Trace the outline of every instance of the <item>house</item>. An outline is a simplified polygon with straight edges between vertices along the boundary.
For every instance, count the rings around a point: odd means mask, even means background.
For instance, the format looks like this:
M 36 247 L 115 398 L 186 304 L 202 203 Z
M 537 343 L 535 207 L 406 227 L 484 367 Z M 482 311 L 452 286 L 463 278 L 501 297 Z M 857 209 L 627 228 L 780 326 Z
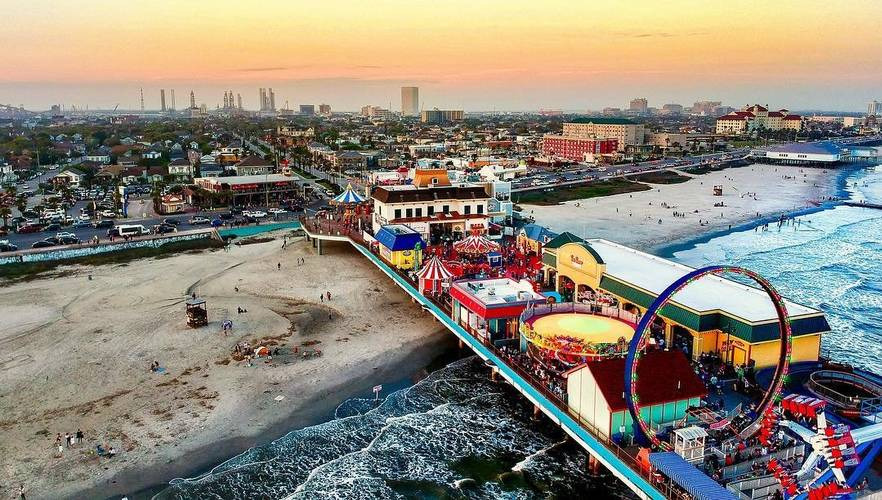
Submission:
M 139 180 L 144 180 L 146 177 L 146 169 L 139 167 L 126 167 L 120 174 L 120 178 L 123 183 L 127 184 L 131 184 L 138 183 Z
M 332 160 L 333 165 L 336 169 L 341 171 L 349 169 L 354 169 L 359 170 L 367 167 L 367 158 L 359 152 L 345 150 L 343 151 L 339 151 L 334 154 Z
M 96 153 L 92 153 L 85 156 L 85 161 L 91 161 L 96 162 L 102 164 L 110 164 L 111 158 L 109 154 Z
M 699 406 L 702 398 L 707 395 L 706 387 L 693 370 L 686 356 L 678 350 L 647 352 L 641 359 L 637 367 L 637 388 L 641 409 L 641 415 L 650 426 L 663 427 L 684 418 L 688 408 Z M 625 358 L 608 358 L 598 361 L 593 361 L 576 367 L 565 373 L 568 406 L 601 434 L 608 437 L 633 435 L 633 421 L 624 398 Z
M 255 175 L 263 175 L 275 173 L 275 165 L 271 162 L 263 159 L 256 155 L 252 155 L 243 159 L 234 165 L 233 168 L 238 176 Z
M 172 194 L 168 194 L 161 197 L 161 212 L 165 214 L 183 213 L 185 209 L 185 203 L 183 197 L 180 195 Z
M 52 177 L 52 183 L 56 185 L 67 185 L 71 187 L 78 187 L 85 177 L 86 173 L 78 168 L 70 167 Z
M 140 156 L 144 159 L 152 160 L 159 159 L 162 157 L 162 153 L 158 151 L 152 150 L 144 153 Z
M 381 257 L 392 265 L 400 269 L 414 269 L 420 267 L 422 259 L 422 251 L 426 246 L 420 233 L 405 225 L 399 224 L 390 224 L 382 227 L 376 234 L 376 239 L 379 246 L 379 252 Z
M 168 166 L 168 175 L 170 175 L 179 178 L 191 178 L 193 175 L 193 167 L 187 159 L 182 158 L 171 161 Z
M 525 253 L 533 253 L 537 255 L 541 255 L 543 246 L 558 236 L 558 234 L 551 231 L 543 226 L 536 224 L 527 224 L 518 231 L 516 239 L 518 247 L 524 249 Z
M 130 137 L 126 137 L 120 140 L 120 144 L 128 146 L 133 146 L 136 142 L 136 141 Z
M 219 177 L 224 171 L 224 167 L 220 165 L 213 163 L 201 163 L 199 167 L 199 177 Z
M 96 175 L 96 178 L 103 180 L 110 180 L 119 178 L 125 167 L 121 165 L 111 165 L 101 169 Z
M 149 182 L 154 183 L 163 181 L 165 177 L 169 176 L 168 168 L 164 166 L 154 166 L 147 169 L 146 175 Z

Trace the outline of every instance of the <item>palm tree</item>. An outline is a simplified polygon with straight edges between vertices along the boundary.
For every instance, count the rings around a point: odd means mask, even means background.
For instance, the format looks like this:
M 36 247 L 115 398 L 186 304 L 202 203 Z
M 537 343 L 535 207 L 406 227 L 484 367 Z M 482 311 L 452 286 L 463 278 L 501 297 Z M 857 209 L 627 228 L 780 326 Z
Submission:
M 8 220 L 12 213 L 10 207 L 4 203 L 0 208 L 0 217 L 3 221 L 3 228 L 8 227 Z

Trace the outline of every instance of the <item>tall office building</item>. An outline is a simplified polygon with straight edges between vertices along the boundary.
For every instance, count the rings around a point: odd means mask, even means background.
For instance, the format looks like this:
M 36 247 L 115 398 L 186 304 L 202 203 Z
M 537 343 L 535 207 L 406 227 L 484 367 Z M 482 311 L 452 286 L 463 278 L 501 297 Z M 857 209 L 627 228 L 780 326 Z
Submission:
M 401 87 L 401 110 L 402 116 L 419 116 L 419 87 Z
M 634 112 L 641 113 L 646 113 L 648 109 L 648 102 L 646 98 L 635 98 L 630 101 L 629 106 L 629 110 Z
M 171 89 L 171 111 L 175 111 L 176 110 L 175 97 L 175 90 L 173 89 Z
M 435 108 L 432 110 L 425 110 L 420 112 L 420 119 L 422 123 L 433 124 L 443 124 L 451 122 L 460 121 L 464 119 L 464 110 L 440 110 Z
M 259 110 L 261 111 L 265 111 L 267 106 L 266 92 L 265 88 L 260 88 L 259 91 Z
M 165 89 L 161 89 L 160 92 L 161 108 L 161 112 L 165 112 L 167 111 Z
M 223 97 L 223 107 L 224 109 L 228 109 L 229 107 L 229 99 L 227 91 L 225 91 Z
M 874 100 L 868 104 L 867 116 L 875 116 L 882 115 L 882 102 Z
M 237 93 L 237 108 L 240 110 L 244 109 L 243 108 L 242 103 L 242 99 L 241 94 Z
M 259 88 L 259 100 L 260 104 L 259 109 L 261 111 L 276 111 L 275 100 L 275 95 L 272 88 Z
M 268 88 L 269 100 L 269 110 L 271 111 L 275 111 L 276 109 L 275 100 L 275 96 L 274 92 L 272 88 Z
M 331 114 L 331 106 L 327 104 L 320 104 L 318 107 L 318 111 L 320 115 L 325 116 L 330 116 Z
M 193 109 L 197 109 L 195 97 L 195 94 L 193 90 L 191 90 L 190 95 L 190 108 Z

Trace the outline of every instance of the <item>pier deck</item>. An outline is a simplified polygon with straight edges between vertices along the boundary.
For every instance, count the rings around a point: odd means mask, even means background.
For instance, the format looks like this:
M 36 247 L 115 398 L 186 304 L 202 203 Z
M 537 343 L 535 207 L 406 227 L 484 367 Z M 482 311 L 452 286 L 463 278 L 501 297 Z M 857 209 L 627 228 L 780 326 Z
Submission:
M 302 227 L 310 240 L 346 241 L 388 276 L 427 311 L 459 338 L 462 343 L 468 346 L 501 376 L 577 442 L 593 457 L 641 498 L 650 499 L 672 498 L 674 493 L 672 485 L 655 483 L 646 470 L 642 470 L 634 455 L 591 428 L 590 424 L 583 420 L 538 383 L 530 381 L 530 376 L 514 364 L 506 362 L 495 346 L 482 342 L 453 321 L 445 311 L 445 306 L 421 294 L 412 283 L 367 248 L 359 234 L 346 234 L 330 226 L 325 227 L 303 221 Z

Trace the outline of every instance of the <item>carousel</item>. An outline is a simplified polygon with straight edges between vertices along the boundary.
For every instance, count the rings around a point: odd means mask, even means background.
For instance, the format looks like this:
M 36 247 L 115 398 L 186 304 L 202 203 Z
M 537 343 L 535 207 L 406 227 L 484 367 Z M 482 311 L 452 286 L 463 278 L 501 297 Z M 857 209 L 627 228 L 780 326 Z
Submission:
M 432 256 L 417 274 L 419 292 L 423 294 L 437 294 L 442 293 L 444 289 L 449 288 L 451 280 L 455 274 L 448 269 L 438 256 Z
M 365 204 L 365 199 L 354 190 L 351 184 L 348 184 L 344 191 L 329 201 L 330 204 L 338 207 L 338 210 L 342 209 L 342 223 L 351 228 L 358 227 L 361 220 L 361 216 L 369 213 L 369 209 Z

